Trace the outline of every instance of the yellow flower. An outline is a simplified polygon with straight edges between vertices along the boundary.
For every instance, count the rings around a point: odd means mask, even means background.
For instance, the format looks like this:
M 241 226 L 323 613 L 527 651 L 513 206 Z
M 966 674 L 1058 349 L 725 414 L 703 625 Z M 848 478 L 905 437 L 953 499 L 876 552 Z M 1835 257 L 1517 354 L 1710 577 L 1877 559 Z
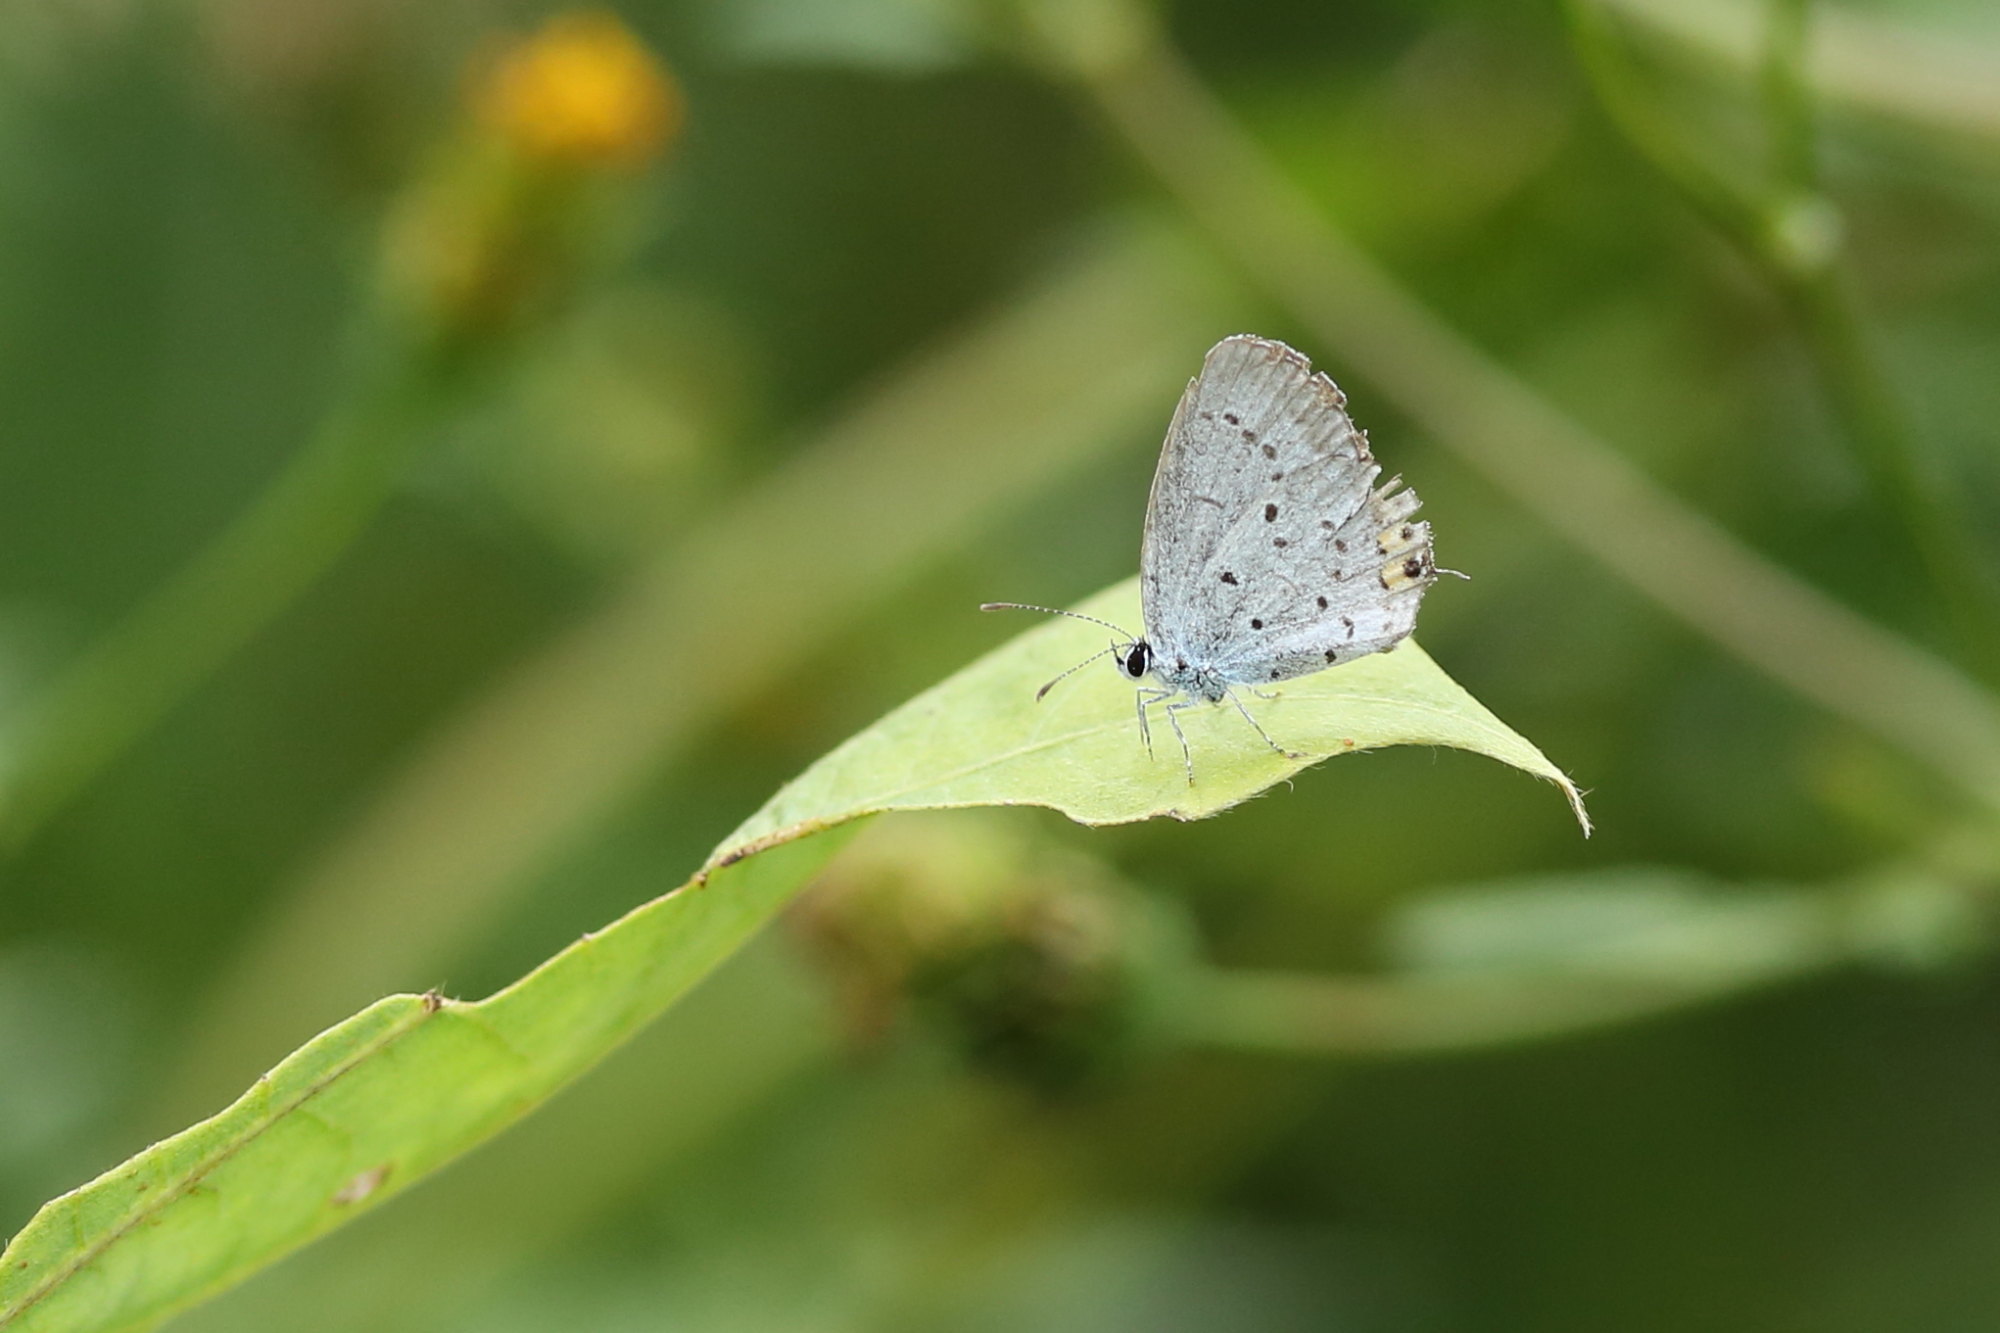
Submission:
M 614 15 L 595 10 L 558 13 L 534 34 L 503 50 L 477 80 L 472 99 L 481 123 L 524 157 L 556 164 L 590 168 L 637 169 L 655 157 L 681 125 L 682 103 L 679 90 L 660 63 Z

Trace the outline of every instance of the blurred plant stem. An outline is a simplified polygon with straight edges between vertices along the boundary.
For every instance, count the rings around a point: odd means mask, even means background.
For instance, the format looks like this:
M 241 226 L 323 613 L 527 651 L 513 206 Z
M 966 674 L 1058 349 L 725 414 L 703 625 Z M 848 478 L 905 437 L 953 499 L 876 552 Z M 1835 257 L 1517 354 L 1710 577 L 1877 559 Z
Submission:
M 1177 199 L 1269 300 L 1314 334 L 1327 361 L 1362 376 L 1490 484 L 1720 648 L 1921 762 L 1987 809 L 2000 809 L 2000 714 L 1992 697 L 1955 667 L 1868 620 L 1773 563 L 1667 491 L 1435 315 L 1328 223 L 1190 71 L 1141 9 L 1123 0 L 1071 5 L 1048 0 L 1016 0 L 1042 59 L 1082 88 Z
M 1989 837 L 1954 830 L 1914 852 L 1835 883 L 1781 887 L 1733 885 L 1675 897 L 1666 912 L 1588 929 L 1541 933 L 1532 958 L 1489 955 L 1474 965 L 1415 967 L 1366 976 L 1251 971 L 1196 965 L 1176 1025 L 1182 1040 L 1195 1045 L 1299 1057 L 1416 1056 L 1473 1050 L 1577 1034 L 1738 996 L 1846 965 L 1934 973 L 1985 955 L 1991 948 L 1993 845 Z M 1488 912 L 1535 905 L 1508 901 L 1506 886 L 1488 886 L 1479 898 Z M 1572 881 L 1615 898 L 1620 891 L 1594 871 Z
M 1844 5 L 1815 13 L 1806 82 L 1827 102 L 1903 123 L 1934 144 L 1938 132 L 1972 140 L 1965 146 L 1989 161 L 1993 141 L 2000 138 L 2000 85 L 1992 73 L 2000 48 L 1980 41 L 1962 25 L 1956 32 L 1926 31 L 1907 16 Z M 1754 6 L 1735 0 L 1599 0 L 1628 19 L 1709 64 L 1753 75 L 1764 64 L 1769 32 L 1759 32 Z
M 442 339 L 391 340 L 392 346 L 326 419 L 309 443 L 242 514 L 65 672 L 30 713 L 24 742 L 0 792 L 0 850 L 16 852 L 93 779 L 329 568 L 382 506 L 413 452 L 461 400 L 485 359 L 466 344 Z
M 1762 274 L 1790 312 L 1837 427 L 1878 500 L 1897 522 L 1972 669 L 1989 681 L 2000 676 L 2000 608 L 1989 553 L 1973 540 L 1961 509 L 1924 455 L 1917 430 L 1865 327 L 1851 285 L 1840 264 L 1843 226 L 1839 213 L 1820 188 L 1816 159 L 1813 101 L 1805 70 L 1810 0 L 1767 0 L 1765 46 L 1760 79 L 1769 161 L 1762 189 L 1745 186 L 1701 160 L 1641 92 L 1642 79 L 1598 0 L 1565 0 L 1572 43 L 1604 109 L 1631 145 Z
M 1563 1036 L 1613 1026 L 1738 989 L 1733 986 L 1708 987 L 1664 978 L 1650 982 L 1624 978 L 1540 977 L 1461 977 L 1414 979 L 1212 969 L 1199 979 L 1181 1036 L 1196 1046 L 1298 1057 L 1411 1056 L 1473 1050 Z
M 1805 67 L 1811 0 L 1767 0 L 1767 28 L 1765 57 L 1761 71 L 1761 85 L 1771 132 L 1770 175 L 1778 197 L 1797 196 L 1818 192 L 1817 156 L 1812 94 Z

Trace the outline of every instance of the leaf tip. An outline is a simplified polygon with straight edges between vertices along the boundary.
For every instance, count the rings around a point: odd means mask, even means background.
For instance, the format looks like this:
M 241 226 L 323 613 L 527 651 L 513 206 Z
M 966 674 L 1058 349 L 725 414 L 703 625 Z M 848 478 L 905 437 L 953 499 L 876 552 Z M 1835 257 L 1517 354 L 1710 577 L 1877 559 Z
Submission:
M 1568 802 L 1585 838 L 1590 838 L 1595 829 L 1584 802 L 1584 791 L 1565 775 L 1558 773 L 1555 780 Z

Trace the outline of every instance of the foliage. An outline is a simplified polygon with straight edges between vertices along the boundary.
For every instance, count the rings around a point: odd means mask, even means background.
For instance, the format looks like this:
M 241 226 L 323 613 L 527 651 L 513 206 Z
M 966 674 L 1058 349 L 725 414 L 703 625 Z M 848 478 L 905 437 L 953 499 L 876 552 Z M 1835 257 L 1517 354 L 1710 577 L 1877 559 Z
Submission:
M 132 2 L 0 11 L 0 969 L 0 1211 L 20 1233 L 0 1278 L 0 1326 L 205 1328 L 1048 1327 L 1879 1328 L 1990 1324 L 1991 906 L 2000 769 L 1992 455 L 1999 37 L 1979 5 L 1593 0 L 1521 7 L 914 0 L 623 4 L 611 10 Z M 1192 718 L 1196 785 L 1138 745 L 1128 690 L 1106 669 L 1032 692 L 1102 640 L 1076 624 L 1013 627 L 971 609 L 997 596 L 1060 604 L 1129 575 L 1158 431 L 1203 347 L 1243 328 L 1287 338 L 1339 378 L 1381 456 L 1423 493 L 1444 562 L 1474 577 L 1434 592 L 1416 645 L 1251 700 L 1268 729 L 1315 755 L 1388 747 L 1304 774 L 1221 708 Z M 1098 823 L 1209 813 L 1090 829 L 1022 810 L 896 815 L 792 914 L 795 936 L 757 935 L 868 810 L 1025 802 Z M 1458 746 L 1564 781 L 1473 694 L 1588 782 L 1600 830 L 1588 843 L 1546 793 Z

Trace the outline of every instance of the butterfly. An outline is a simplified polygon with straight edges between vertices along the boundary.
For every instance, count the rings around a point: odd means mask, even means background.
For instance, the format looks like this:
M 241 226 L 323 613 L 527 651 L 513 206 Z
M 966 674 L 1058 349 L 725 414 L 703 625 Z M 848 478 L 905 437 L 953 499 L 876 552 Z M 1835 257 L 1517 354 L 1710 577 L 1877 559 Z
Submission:
M 1144 637 L 1081 613 L 1018 603 L 986 603 L 982 610 L 1025 609 L 1089 620 L 1114 631 L 1121 639 L 1042 686 L 1036 700 L 1074 672 L 1108 654 L 1125 677 L 1142 685 L 1136 700 L 1142 741 L 1152 751 L 1148 709 L 1158 703 L 1180 744 L 1190 786 L 1195 781 L 1192 759 L 1177 713 L 1204 703 L 1231 703 L 1274 751 L 1300 759 L 1271 738 L 1235 692 L 1308 674 L 1393 647 L 1412 632 L 1424 593 L 1442 572 L 1435 566 L 1429 524 L 1412 519 L 1421 501 L 1395 477 L 1377 487 L 1380 468 L 1335 383 L 1283 342 L 1245 334 L 1217 342 L 1184 393 L 1169 426 L 1150 494 L 1140 557 Z

